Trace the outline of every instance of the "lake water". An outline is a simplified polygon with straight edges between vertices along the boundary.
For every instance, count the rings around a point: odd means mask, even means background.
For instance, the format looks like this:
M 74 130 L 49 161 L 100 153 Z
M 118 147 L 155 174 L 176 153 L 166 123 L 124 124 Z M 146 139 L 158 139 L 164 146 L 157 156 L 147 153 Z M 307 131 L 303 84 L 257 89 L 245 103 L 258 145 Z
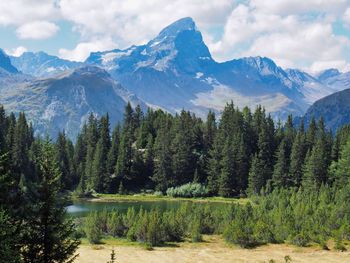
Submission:
M 178 208 L 182 204 L 189 201 L 173 201 L 161 200 L 159 201 L 127 201 L 105 202 L 100 202 L 78 201 L 74 202 L 73 204 L 67 207 L 67 211 L 70 215 L 78 217 L 85 216 L 91 211 L 112 210 L 116 210 L 120 212 L 126 212 L 129 207 L 134 207 L 136 211 L 142 208 L 148 210 L 155 209 L 157 208 L 163 211 Z

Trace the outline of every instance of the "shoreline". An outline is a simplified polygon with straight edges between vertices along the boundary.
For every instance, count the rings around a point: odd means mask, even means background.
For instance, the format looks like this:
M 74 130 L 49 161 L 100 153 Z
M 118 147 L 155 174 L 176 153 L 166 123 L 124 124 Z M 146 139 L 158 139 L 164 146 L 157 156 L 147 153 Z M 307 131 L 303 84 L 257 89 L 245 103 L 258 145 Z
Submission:
M 217 203 L 238 204 L 246 204 L 250 200 L 247 198 L 230 198 L 214 197 L 192 198 L 187 198 L 179 197 L 179 198 L 164 196 L 158 196 L 143 194 L 128 195 L 110 194 L 96 194 L 95 196 L 87 198 L 73 198 L 73 200 L 83 201 L 88 202 L 103 202 L 107 203 L 120 202 L 148 202 L 167 201 L 172 202 L 183 201 L 197 203 Z

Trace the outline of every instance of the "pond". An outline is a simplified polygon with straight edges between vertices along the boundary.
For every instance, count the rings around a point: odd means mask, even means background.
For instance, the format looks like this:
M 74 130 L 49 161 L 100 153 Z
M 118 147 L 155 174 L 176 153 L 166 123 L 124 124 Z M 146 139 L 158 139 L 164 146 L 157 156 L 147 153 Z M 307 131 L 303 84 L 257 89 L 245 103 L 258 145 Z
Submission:
M 181 200 L 177 201 L 171 200 L 159 200 L 155 201 L 124 201 L 106 202 L 76 201 L 71 205 L 67 207 L 67 211 L 71 216 L 78 217 L 82 217 L 93 211 L 109 210 L 116 210 L 123 213 L 127 211 L 129 207 L 134 207 L 137 211 L 141 208 L 146 210 L 159 209 L 163 211 L 180 208 L 181 204 L 191 201 L 185 201 Z M 224 203 L 209 203 L 205 202 L 201 203 L 199 202 L 195 204 L 202 205 L 208 204 L 211 206 L 216 207 L 224 205 Z

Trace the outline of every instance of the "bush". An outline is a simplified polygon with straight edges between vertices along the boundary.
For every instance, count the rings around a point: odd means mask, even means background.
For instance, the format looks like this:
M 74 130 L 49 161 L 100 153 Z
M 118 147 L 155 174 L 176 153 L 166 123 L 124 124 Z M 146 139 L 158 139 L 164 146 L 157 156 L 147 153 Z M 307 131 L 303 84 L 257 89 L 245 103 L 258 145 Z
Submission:
M 107 221 L 107 233 L 112 236 L 115 237 L 123 237 L 125 233 L 126 228 L 123 223 L 123 220 L 122 215 L 115 211 L 110 214 L 109 215 Z
M 166 193 L 168 196 L 175 197 L 184 197 L 188 198 L 195 197 L 204 197 L 208 196 L 208 191 L 205 186 L 198 183 L 188 183 L 178 187 L 172 187 L 167 189 Z
M 160 191 L 156 191 L 152 194 L 157 197 L 161 197 L 164 196 L 162 192 Z
M 100 243 L 102 236 L 102 228 L 99 219 L 98 213 L 96 212 L 92 212 L 86 217 L 85 222 L 85 226 L 84 228 L 86 236 L 88 240 L 91 244 L 96 244 Z
M 197 218 L 192 222 L 191 227 L 191 238 L 192 242 L 200 242 L 202 241 L 201 228 L 201 223 L 199 219 Z
M 340 239 L 337 239 L 335 245 L 334 249 L 339 251 L 343 252 L 347 250 L 346 248 Z
M 292 244 L 302 247 L 306 247 L 308 244 L 310 240 L 309 236 L 305 233 L 303 232 L 301 233 L 300 233 L 294 236 L 291 241 Z

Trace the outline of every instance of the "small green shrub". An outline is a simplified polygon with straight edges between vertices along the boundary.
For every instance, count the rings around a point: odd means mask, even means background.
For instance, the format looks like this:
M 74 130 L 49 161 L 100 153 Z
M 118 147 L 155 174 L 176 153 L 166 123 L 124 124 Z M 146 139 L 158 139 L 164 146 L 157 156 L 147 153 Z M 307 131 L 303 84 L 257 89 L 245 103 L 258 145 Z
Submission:
M 302 232 L 298 234 L 293 237 L 291 241 L 292 244 L 302 247 L 306 247 L 308 244 L 310 240 L 309 236 L 306 233 Z
M 101 225 L 99 219 L 98 213 L 96 212 L 92 212 L 86 217 L 85 222 L 84 228 L 86 236 L 88 240 L 91 244 L 99 244 L 101 240 L 102 236 L 102 230 Z
M 208 191 L 205 186 L 198 183 L 188 183 L 178 187 L 172 187 L 167 189 L 166 193 L 168 196 L 175 197 L 183 197 L 187 198 L 196 197 L 203 197 L 208 196 Z

